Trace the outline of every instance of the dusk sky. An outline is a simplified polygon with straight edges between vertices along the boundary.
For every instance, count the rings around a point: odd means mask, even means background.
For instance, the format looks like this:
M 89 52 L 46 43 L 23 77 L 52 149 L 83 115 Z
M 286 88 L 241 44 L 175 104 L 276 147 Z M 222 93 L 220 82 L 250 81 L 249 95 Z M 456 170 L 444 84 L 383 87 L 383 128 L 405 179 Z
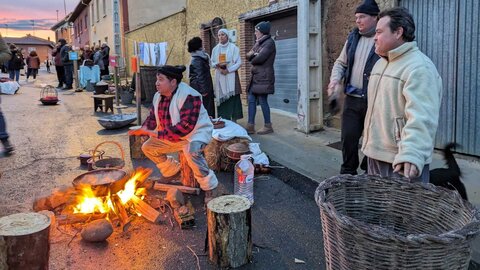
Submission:
M 30 34 L 47 39 L 49 36 L 53 41 L 55 38 L 55 33 L 49 29 L 57 22 L 57 14 L 56 10 L 58 10 L 58 19 L 60 20 L 65 17 L 65 5 L 67 13 L 71 13 L 80 0 L 0 0 L 0 32 L 2 36 L 15 37 L 21 37 Z

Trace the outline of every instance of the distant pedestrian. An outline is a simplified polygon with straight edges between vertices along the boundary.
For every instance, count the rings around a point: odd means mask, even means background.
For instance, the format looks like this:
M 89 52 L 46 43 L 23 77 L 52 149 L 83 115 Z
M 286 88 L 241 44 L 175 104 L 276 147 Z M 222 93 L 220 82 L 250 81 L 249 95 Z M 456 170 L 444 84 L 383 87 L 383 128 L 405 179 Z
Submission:
M 227 29 L 220 29 L 218 32 L 219 43 L 214 48 L 212 52 L 212 66 L 215 70 L 215 77 L 214 81 L 215 95 L 217 102 L 217 112 L 218 116 L 236 122 L 236 120 L 243 118 L 243 111 L 240 94 L 241 94 L 241 88 L 238 71 L 242 63 L 239 48 L 234 44 L 229 41 L 229 33 Z
M 270 116 L 270 108 L 268 102 L 268 95 L 274 94 L 275 75 L 274 74 L 274 64 L 276 53 L 276 48 L 275 43 L 270 34 L 271 23 L 263 21 L 259 23 L 255 26 L 255 31 L 256 41 L 254 46 L 246 55 L 248 61 L 252 64 L 251 73 L 251 78 L 247 88 L 248 94 L 248 119 L 247 132 L 251 134 L 255 133 L 255 119 L 257 103 L 260 103 L 264 119 L 264 127 L 256 133 L 260 135 L 272 133 L 273 129 Z
M 101 76 L 105 75 L 109 75 L 109 64 L 110 48 L 107 44 L 107 43 L 103 42 L 101 46 L 102 56 L 103 61 L 104 65 L 104 69 L 105 70 L 101 71 Z
M 14 150 L 9 140 L 9 136 L 6 130 L 6 124 L 1 108 L 0 109 L 0 140 L 2 143 L 4 150 L 4 154 L 9 154 Z M 11 53 L 6 43 L 0 33 L 0 64 L 4 64 L 5 63 L 10 59 L 11 59 Z M 0 100 L 0 105 L 1 103 L 1 98 Z
M 26 81 L 28 82 L 29 77 L 32 76 L 35 81 L 40 65 L 40 60 L 35 50 L 32 50 L 26 60 L 27 64 L 27 70 Z
M 415 24 L 412 16 L 407 9 L 397 7 L 380 12 L 376 29 L 375 42 L 376 53 L 381 57 L 372 70 L 368 87 L 368 107 L 365 120 L 365 127 L 362 146 L 362 151 L 368 158 L 368 174 L 377 174 L 383 176 L 395 176 L 402 175 L 413 181 L 429 182 L 429 163 L 431 163 L 435 137 L 438 124 L 442 93 L 442 80 L 435 66 L 429 58 L 419 50 L 415 41 Z
M 207 111 L 208 115 L 213 118 L 215 117 L 215 108 L 213 87 L 213 83 L 210 71 L 210 57 L 203 49 L 202 41 L 200 37 L 195 37 L 188 41 L 188 51 L 191 55 L 191 62 L 189 68 L 189 72 L 190 86 L 199 92 L 202 96 L 202 101 L 204 106 Z
M 73 89 L 73 61 L 69 59 L 69 52 L 73 50 L 72 49 L 71 44 L 66 44 L 66 45 L 62 47 L 60 52 L 63 66 L 64 67 L 65 75 L 65 86 L 62 90 L 68 90 Z
M 105 68 L 104 64 L 103 59 L 101 48 L 97 45 L 94 50 L 95 50 L 94 54 L 93 55 L 93 61 L 94 65 L 98 65 L 99 66 L 100 74 L 102 74 L 102 70 L 104 73 Z
M 66 43 L 66 39 L 59 39 L 54 50 L 52 52 L 52 56 L 54 57 L 54 61 L 57 77 L 59 83 L 57 87 L 57 88 L 61 88 L 64 86 L 65 82 L 65 73 L 63 64 L 61 56 L 61 50 Z
M 46 68 L 48 73 L 51 73 L 50 69 L 51 63 L 50 59 L 49 59 L 47 55 L 47 59 L 45 61 Z
M 19 82 L 20 75 L 20 71 L 25 65 L 24 59 L 22 54 L 20 50 L 13 44 L 11 44 L 10 47 L 11 59 L 9 60 L 7 66 L 8 64 L 9 78 L 12 80 L 16 80 L 14 81 Z

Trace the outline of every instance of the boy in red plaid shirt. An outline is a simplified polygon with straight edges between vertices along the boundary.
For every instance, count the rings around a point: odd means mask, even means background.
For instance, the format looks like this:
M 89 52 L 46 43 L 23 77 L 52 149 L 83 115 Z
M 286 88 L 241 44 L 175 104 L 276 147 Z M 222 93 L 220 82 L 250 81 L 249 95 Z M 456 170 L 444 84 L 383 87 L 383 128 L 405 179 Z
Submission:
M 132 135 L 147 135 L 151 137 L 142 145 L 142 150 L 148 158 L 154 162 L 164 177 L 172 177 L 180 171 L 179 162 L 165 154 L 180 151 L 184 152 L 187 162 L 202 190 L 206 191 L 205 198 L 205 203 L 216 197 L 218 181 L 214 172 L 210 170 L 204 156 L 203 150 L 212 138 L 213 125 L 202 103 L 201 94 L 181 81 L 185 70 L 185 66 L 166 66 L 158 68 L 156 86 L 157 92 L 153 99 L 153 105 L 147 118 L 140 129 L 128 132 Z

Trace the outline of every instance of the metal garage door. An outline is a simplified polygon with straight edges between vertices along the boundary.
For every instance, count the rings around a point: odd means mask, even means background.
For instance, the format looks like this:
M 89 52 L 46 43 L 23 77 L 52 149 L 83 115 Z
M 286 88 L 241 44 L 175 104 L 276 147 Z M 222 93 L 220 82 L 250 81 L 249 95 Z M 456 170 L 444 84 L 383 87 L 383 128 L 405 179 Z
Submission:
M 297 109 L 298 97 L 296 89 L 297 89 L 297 38 L 292 38 L 290 39 L 279 40 L 275 42 L 277 51 L 274 65 L 275 75 L 275 94 L 269 97 L 269 104 L 271 108 L 278 109 L 297 114 Z
M 433 60 L 443 80 L 443 95 L 439 126 L 436 139 L 436 147 L 441 148 L 448 142 L 455 141 L 461 145 L 456 151 L 468 154 L 480 155 L 480 142 L 478 138 L 480 133 L 480 122 L 475 120 L 480 118 L 480 95 L 477 90 L 480 80 L 479 70 L 480 56 L 478 51 L 480 39 L 479 29 L 480 27 L 478 13 L 480 9 L 478 0 L 462 0 L 458 1 L 444 0 L 401 0 L 399 4 L 409 9 L 415 19 L 416 27 L 416 39 L 421 50 Z

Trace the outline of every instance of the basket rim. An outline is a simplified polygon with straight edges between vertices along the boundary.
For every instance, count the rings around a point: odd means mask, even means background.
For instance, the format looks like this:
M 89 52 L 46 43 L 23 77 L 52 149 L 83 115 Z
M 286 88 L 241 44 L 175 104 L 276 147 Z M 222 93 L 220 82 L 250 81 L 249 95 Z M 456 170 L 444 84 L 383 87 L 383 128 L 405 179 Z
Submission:
M 411 183 L 399 178 L 389 178 L 371 175 L 337 175 L 329 178 L 321 182 L 317 188 L 315 194 L 315 200 L 318 206 L 337 222 L 345 226 L 349 226 L 366 234 L 370 237 L 380 240 L 394 240 L 400 242 L 416 244 L 421 244 L 433 242 L 448 244 L 456 241 L 465 239 L 479 234 L 480 230 L 480 212 L 469 202 L 464 200 L 454 191 L 428 183 Z M 422 189 L 429 192 L 440 193 L 448 193 L 461 202 L 466 209 L 472 213 L 472 220 L 461 228 L 452 230 L 439 234 L 409 234 L 405 236 L 384 227 L 367 223 L 337 212 L 333 204 L 326 202 L 326 194 L 325 190 L 335 186 L 344 185 L 349 182 L 351 183 L 355 182 L 360 183 L 366 181 L 386 181 L 398 186 L 399 189 Z

